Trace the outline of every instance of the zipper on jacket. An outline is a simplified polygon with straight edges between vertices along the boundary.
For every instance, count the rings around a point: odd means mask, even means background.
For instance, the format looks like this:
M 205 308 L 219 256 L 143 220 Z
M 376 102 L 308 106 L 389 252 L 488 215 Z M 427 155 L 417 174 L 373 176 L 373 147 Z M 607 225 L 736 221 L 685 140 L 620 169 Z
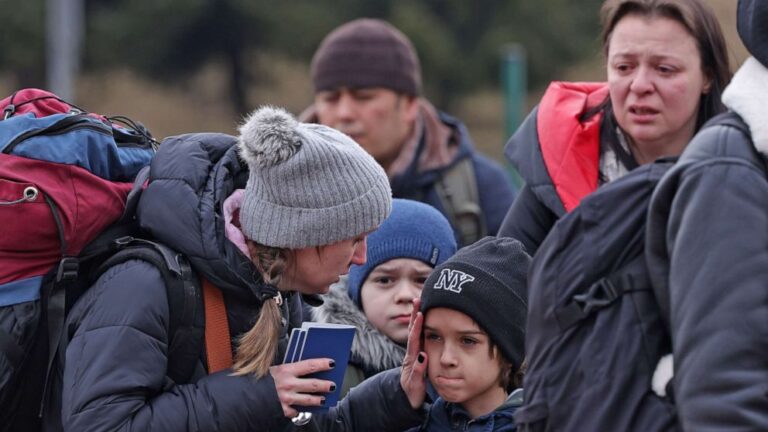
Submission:
M 78 129 L 89 129 L 102 134 L 112 136 L 111 129 L 107 129 L 107 126 L 100 126 L 92 122 L 82 123 L 85 118 L 83 115 L 76 115 L 71 117 L 67 117 L 56 123 L 45 128 L 41 129 L 32 130 L 22 134 L 15 138 L 3 151 L 3 153 L 10 154 L 15 147 L 22 142 L 32 137 L 40 135 L 60 135 Z

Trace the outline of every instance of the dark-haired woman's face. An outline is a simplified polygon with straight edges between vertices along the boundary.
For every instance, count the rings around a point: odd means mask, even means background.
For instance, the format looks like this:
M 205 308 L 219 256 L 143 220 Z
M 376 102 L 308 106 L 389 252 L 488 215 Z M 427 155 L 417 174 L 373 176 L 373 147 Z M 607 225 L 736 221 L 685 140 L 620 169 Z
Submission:
M 694 38 L 680 22 L 664 17 L 649 18 L 636 15 L 627 15 L 616 24 L 609 41 L 607 71 L 611 100 L 617 122 L 635 146 L 633 150 L 640 163 L 650 162 L 658 156 L 679 154 L 694 134 L 701 95 L 709 90 L 709 82 L 702 71 L 701 58 Z

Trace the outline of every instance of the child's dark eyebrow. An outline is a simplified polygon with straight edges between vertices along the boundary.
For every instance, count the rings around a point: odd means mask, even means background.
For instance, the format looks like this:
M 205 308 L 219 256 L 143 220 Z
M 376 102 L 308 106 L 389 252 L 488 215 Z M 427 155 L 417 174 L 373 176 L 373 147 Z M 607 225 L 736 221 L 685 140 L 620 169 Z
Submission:
M 468 330 L 464 331 L 460 331 L 456 333 L 463 335 L 480 335 L 487 336 L 487 335 L 484 331 L 480 330 Z M 429 331 L 438 332 L 439 330 L 429 326 L 424 325 L 423 330 L 425 331 Z
M 483 331 L 479 330 L 470 330 L 468 331 L 462 331 L 458 332 L 459 334 L 466 335 L 485 335 L 487 334 Z

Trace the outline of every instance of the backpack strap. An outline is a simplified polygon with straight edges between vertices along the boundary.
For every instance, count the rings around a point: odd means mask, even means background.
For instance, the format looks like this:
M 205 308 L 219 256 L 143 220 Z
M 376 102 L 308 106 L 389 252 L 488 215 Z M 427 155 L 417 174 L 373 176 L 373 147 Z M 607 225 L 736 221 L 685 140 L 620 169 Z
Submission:
M 471 157 L 467 157 L 446 170 L 435 184 L 435 188 L 442 205 L 452 225 L 458 232 L 460 245 L 468 245 L 486 236 L 487 230 L 483 213 L 480 203 L 476 177 Z
M 599 279 L 583 291 L 578 292 L 571 296 L 571 301 L 554 309 L 554 314 L 561 330 L 565 330 L 585 319 L 601 309 L 607 307 L 623 295 L 631 292 L 650 291 L 651 285 L 644 259 L 644 255 L 640 254 L 627 264 L 609 275 Z
M 163 244 L 147 240 L 127 237 L 117 240 L 124 248 L 104 262 L 96 273 L 97 277 L 104 273 L 107 269 L 130 260 L 142 260 L 151 264 L 158 269 L 163 279 L 167 293 L 169 308 L 169 332 L 168 365 L 167 376 L 176 383 L 186 383 L 191 379 L 202 350 L 205 317 L 203 313 L 203 300 L 199 283 L 186 258 Z
M 47 374 L 51 371 L 61 339 L 66 313 L 77 299 L 76 296 L 68 299 L 69 286 L 75 283 L 78 278 L 82 265 L 102 258 L 126 246 L 133 239 L 132 235 L 139 231 L 134 217 L 137 205 L 145 182 L 149 176 L 149 166 L 139 172 L 132 188 L 127 197 L 126 204 L 123 214 L 119 220 L 105 229 L 93 240 L 81 250 L 78 256 L 69 255 L 63 224 L 58 206 L 51 198 L 46 195 L 44 197 L 55 222 L 60 243 L 61 257 L 56 270 L 42 295 L 46 315 L 48 342 L 48 351 Z M 48 378 L 44 393 L 46 395 Z
M 126 222 L 135 219 L 136 212 L 141 195 L 149 178 L 150 172 L 150 167 L 145 165 L 137 174 L 134 180 L 132 188 L 127 195 L 125 207 L 122 215 L 119 220 L 121 222 Z
M 205 343 L 209 375 L 231 367 L 233 363 L 232 352 L 232 347 L 226 310 L 222 292 L 209 281 L 205 278 L 202 278 L 202 283 L 204 296 L 205 314 L 206 323 L 205 330 Z

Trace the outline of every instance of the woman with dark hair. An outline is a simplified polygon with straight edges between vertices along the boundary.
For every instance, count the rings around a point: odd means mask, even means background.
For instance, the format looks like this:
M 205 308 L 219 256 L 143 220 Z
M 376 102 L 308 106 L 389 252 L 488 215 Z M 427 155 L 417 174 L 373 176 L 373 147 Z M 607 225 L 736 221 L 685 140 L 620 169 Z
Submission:
M 508 212 L 499 234 L 521 240 L 530 254 L 534 254 L 556 220 L 576 207 L 583 198 L 601 185 L 617 179 L 639 165 L 649 163 L 660 157 L 679 155 L 693 135 L 709 118 L 722 111 L 721 94 L 730 77 L 729 61 L 721 29 L 711 9 L 699 0 L 606 0 L 601 12 L 603 27 L 602 38 L 607 68 L 607 83 L 552 83 L 540 102 L 506 145 L 506 154 L 527 183 Z

